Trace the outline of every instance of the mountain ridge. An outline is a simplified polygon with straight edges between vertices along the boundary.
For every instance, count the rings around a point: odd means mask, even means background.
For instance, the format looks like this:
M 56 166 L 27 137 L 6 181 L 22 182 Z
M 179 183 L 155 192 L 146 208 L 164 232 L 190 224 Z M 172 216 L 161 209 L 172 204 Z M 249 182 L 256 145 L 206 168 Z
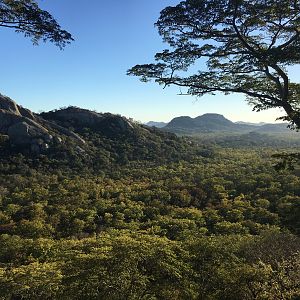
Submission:
M 181 116 L 173 118 L 168 124 L 160 129 L 178 134 L 192 134 L 210 132 L 230 132 L 245 133 L 254 131 L 255 132 L 260 132 L 265 133 L 272 132 L 277 133 L 291 132 L 287 127 L 289 123 L 267 123 L 263 122 L 257 123 L 252 123 L 240 121 L 236 122 L 231 121 L 223 116 L 222 114 L 212 113 L 207 113 L 193 118 L 189 116 Z
M 181 138 L 172 133 L 160 130 L 154 127 L 148 127 L 125 117 L 109 113 L 100 113 L 72 106 L 38 114 L 22 107 L 8 97 L 0 95 L 0 161 L 14 160 L 21 155 L 27 159 L 29 163 L 34 163 L 35 159 L 39 162 L 38 166 L 45 162 L 49 168 L 53 168 L 57 165 L 64 165 L 68 168 L 75 168 L 80 171 L 86 168 L 97 171 L 132 162 L 165 163 L 188 159 L 200 149 L 187 139 Z

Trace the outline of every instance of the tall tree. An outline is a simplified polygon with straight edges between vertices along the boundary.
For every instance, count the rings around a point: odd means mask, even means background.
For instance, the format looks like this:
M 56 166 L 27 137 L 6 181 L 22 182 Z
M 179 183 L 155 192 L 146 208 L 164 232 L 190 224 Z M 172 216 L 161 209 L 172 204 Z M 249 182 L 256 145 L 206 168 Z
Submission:
M 34 44 L 38 44 L 41 39 L 43 42 L 49 41 L 53 43 L 61 49 L 73 40 L 72 35 L 68 32 L 60 28 L 60 26 L 50 13 L 39 8 L 37 2 L 33 0 L 0 0 L 0 27 L 9 28 L 13 29 L 19 33 L 23 33 L 26 37 L 30 37 L 33 43 Z
M 282 119 L 289 121 L 292 127 L 300 129 L 300 83 L 291 82 L 286 67 L 300 63 L 300 1 L 294 0 L 184 0 L 174 7 L 168 7 L 163 10 L 156 25 L 163 40 L 169 44 L 169 49 L 155 55 L 156 63 L 137 65 L 129 70 L 127 74 L 140 76 L 142 81 L 147 81 L 153 79 L 157 82 L 166 86 L 175 85 L 182 87 L 187 87 L 187 94 L 201 96 L 205 94 L 213 94 L 217 92 L 230 93 L 238 93 L 246 95 L 249 102 L 254 105 L 254 110 L 258 111 L 275 107 L 283 108 L 286 114 Z M 190 67 L 200 69 L 194 75 Z

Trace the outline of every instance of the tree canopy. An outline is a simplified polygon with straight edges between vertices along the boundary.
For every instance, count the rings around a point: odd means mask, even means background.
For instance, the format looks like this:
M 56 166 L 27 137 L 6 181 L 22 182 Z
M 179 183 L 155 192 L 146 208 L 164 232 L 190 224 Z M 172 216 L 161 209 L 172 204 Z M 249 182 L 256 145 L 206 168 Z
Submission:
M 31 38 L 33 44 L 38 44 L 41 39 L 43 42 L 49 41 L 53 43 L 61 49 L 73 40 L 72 35 L 68 32 L 60 28 L 60 26 L 50 13 L 39 8 L 38 4 L 33 0 L 0 0 L 0 27 L 9 28 L 14 29 L 18 33 L 23 33 L 27 37 Z
M 169 44 L 169 48 L 155 55 L 155 63 L 139 65 L 135 66 L 128 71 L 129 75 L 139 76 L 143 82 L 153 79 L 157 82 L 166 86 L 175 85 L 187 88 L 187 94 L 199 96 L 221 92 L 226 94 L 233 93 L 238 93 L 246 95 L 249 102 L 254 105 L 254 110 L 258 111 L 276 107 L 283 108 L 286 114 L 282 119 L 289 121 L 292 127 L 300 129 L 300 83 L 291 82 L 287 70 L 288 66 L 299 64 L 300 60 L 300 1 L 286 0 L 186 0 L 173 7 L 168 7 L 163 10 L 156 25 L 160 34 L 165 42 Z M 191 71 L 197 69 L 196 74 Z

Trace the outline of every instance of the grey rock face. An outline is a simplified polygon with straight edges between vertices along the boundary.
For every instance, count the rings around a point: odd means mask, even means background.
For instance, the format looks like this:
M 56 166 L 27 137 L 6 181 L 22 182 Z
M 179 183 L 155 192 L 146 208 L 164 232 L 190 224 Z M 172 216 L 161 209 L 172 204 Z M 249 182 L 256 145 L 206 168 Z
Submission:
M 69 130 L 50 121 L 48 120 L 46 121 L 44 120 L 50 127 L 57 130 L 63 134 L 64 135 L 71 137 L 81 144 L 85 144 L 85 140 L 83 139 L 77 134 L 72 131 Z M 56 143 L 59 143 L 63 140 L 59 137 L 56 137 L 55 140 Z
M 18 122 L 21 120 L 21 116 L 12 112 L 8 110 L 0 109 L 0 133 L 5 134 L 7 134 L 8 128 L 17 122 Z M 0 102 L 1 104 L 1 99 Z
M 20 106 L 15 102 L 8 97 L 4 96 L 0 94 L 0 109 L 7 112 L 11 113 L 18 116 L 23 116 L 28 118 L 32 120 L 36 119 L 35 118 L 32 112 L 29 110 Z
M 35 118 L 32 112 L 29 110 L 25 108 L 18 106 L 19 111 L 21 115 L 32 120 L 35 120 Z
M 9 127 L 7 133 L 10 139 L 14 141 L 15 144 L 24 144 L 29 143 L 31 142 L 29 130 L 29 126 L 27 123 L 23 122 L 19 122 L 14 124 Z M 33 131 L 32 128 L 31 131 Z
M 0 134 L 8 135 L 10 142 L 15 145 L 27 146 L 34 150 L 34 152 L 38 152 L 37 148 L 43 149 L 47 148 L 46 145 L 53 139 L 49 132 L 46 128 L 39 124 L 32 112 L 18 105 L 11 99 L 0 94 Z M 39 139 L 39 143 L 35 142 Z
M 29 149 L 33 153 L 38 154 L 49 149 L 52 146 L 62 143 L 66 137 L 70 138 L 76 141 L 81 145 L 85 145 L 85 142 L 79 135 L 68 129 L 58 125 L 48 120 L 43 119 L 41 116 L 33 113 L 29 110 L 20 106 L 8 97 L 4 96 L 0 94 L 0 135 L 4 135 L 8 136 L 10 143 L 17 146 L 20 146 L 25 149 Z M 78 115 L 75 113 L 77 119 L 86 123 L 91 124 L 97 119 L 99 119 L 99 114 L 92 112 L 88 113 L 88 111 L 82 110 Z M 69 117 L 69 112 L 68 110 L 65 116 L 63 111 L 62 113 L 62 117 Z M 72 110 L 71 114 L 75 112 Z
M 0 109 L 4 110 L 8 112 L 10 112 L 17 115 L 21 115 L 17 104 L 14 101 L 7 97 L 0 94 Z
M 117 120 L 117 122 L 120 128 L 124 131 L 128 130 L 129 129 L 133 129 L 133 126 L 129 121 L 122 117 L 119 117 Z
M 16 123 L 9 127 L 7 133 L 9 137 L 13 142 L 14 144 L 19 145 L 30 144 L 34 141 L 33 140 L 38 138 L 42 141 L 38 144 L 43 144 L 44 142 L 52 140 L 51 136 L 45 128 L 38 126 L 33 126 L 33 124 L 28 124 L 25 119 L 25 121 L 20 122 Z

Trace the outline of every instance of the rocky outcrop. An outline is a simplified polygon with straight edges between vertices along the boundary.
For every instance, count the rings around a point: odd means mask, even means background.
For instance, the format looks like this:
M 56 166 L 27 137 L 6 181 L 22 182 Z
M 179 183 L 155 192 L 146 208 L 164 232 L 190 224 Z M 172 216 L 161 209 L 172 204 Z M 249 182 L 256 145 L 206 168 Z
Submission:
M 7 97 L 0 94 L 0 133 L 8 136 L 11 144 L 18 146 L 24 147 L 28 147 L 31 149 L 35 149 L 35 151 L 47 148 L 52 139 L 52 135 L 50 134 L 48 129 L 39 124 L 36 118 L 32 112 L 16 104 L 14 101 Z
M 34 114 L 29 110 L 22 107 L 9 98 L 0 94 L 0 135 L 4 135 L 8 136 L 10 144 L 26 149 L 30 149 L 32 152 L 39 153 L 60 143 L 72 140 L 76 151 L 83 154 L 88 146 L 80 135 L 87 128 L 105 137 L 117 139 L 124 136 L 138 138 L 139 134 L 142 129 L 138 129 L 135 123 L 122 116 L 105 113 L 99 113 L 75 107 L 71 107 L 40 114 Z
M 0 94 L 0 109 L 16 115 L 20 115 L 19 108 L 18 110 L 18 105 L 13 101 L 9 98 Z
M 32 120 L 35 118 L 33 114 L 30 110 L 24 108 L 18 105 L 12 100 L 8 97 L 4 96 L 0 94 L 0 109 L 4 111 L 9 112 L 15 115 L 19 116 L 23 116 L 28 118 Z
M 10 98 L 0 94 L 0 134 L 8 136 L 10 144 L 26 149 L 30 149 L 32 152 L 39 153 L 48 149 L 53 144 L 62 143 L 65 138 L 70 138 L 82 145 L 86 143 L 79 135 L 68 129 L 48 120 L 43 119 L 41 116 L 33 113 L 29 110 L 19 105 Z M 82 114 L 78 116 L 78 121 L 82 116 L 84 121 L 88 122 L 91 117 L 87 117 L 88 114 Z M 92 111 L 90 115 L 93 115 Z
M 51 121 L 64 127 L 82 128 L 87 127 L 102 133 L 105 135 L 113 136 L 118 134 L 134 132 L 134 124 L 124 117 L 118 115 L 114 115 L 109 113 L 99 113 L 76 107 L 70 107 L 62 109 L 43 113 L 42 112 L 41 117 L 45 120 Z
M 38 124 L 26 122 L 26 118 L 24 121 L 18 122 L 12 125 L 8 128 L 7 134 L 14 144 L 18 145 L 35 144 L 39 144 L 50 143 L 52 139 L 52 137 L 46 129 L 40 126 L 37 126 Z
M 42 122 L 46 124 L 50 127 L 57 130 L 58 131 L 62 134 L 70 137 L 73 138 L 82 144 L 84 144 L 86 143 L 84 139 L 82 139 L 79 135 L 68 129 L 58 125 L 55 123 L 48 120 L 43 120 Z M 56 137 L 58 141 L 62 139 L 60 137 Z
M 177 138 L 174 134 L 162 132 L 157 129 L 144 126 L 122 116 L 108 113 L 100 113 L 74 107 L 66 108 L 38 114 L 32 112 L 18 105 L 9 98 L 0 95 L 0 141 L 1 159 L 13 159 L 14 165 L 19 161 L 28 163 L 30 167 L 46 170 L 48 167 L 52 169 L 59 167 L 63 172 L 73 169 L 77 172 L 89 172 L 88 169 L 99 173 L 103 170 L 112 170 L 110 167 L 121 164 L 126 164 L 132 161 L 150 161 L 148 162 L 174 161 L 174 156 L 179 159 L 184 159 L 191 156 L 189 151 L 182 153 L 181 149 L 187 149 L 187 143 L 182 139 Z M 22 152 L 22 156 L 17 155 Z
M 103 118 L 103 115 L 99 113 L 71 106 L 71 107 L 66 108 L 45 113 L 42 113 L 41 116 L 46 119 L 51 119 L 63 122 L 68 122 L 75 123 L 81 126 L 85 126 L 92 127 L 99 123 Z

